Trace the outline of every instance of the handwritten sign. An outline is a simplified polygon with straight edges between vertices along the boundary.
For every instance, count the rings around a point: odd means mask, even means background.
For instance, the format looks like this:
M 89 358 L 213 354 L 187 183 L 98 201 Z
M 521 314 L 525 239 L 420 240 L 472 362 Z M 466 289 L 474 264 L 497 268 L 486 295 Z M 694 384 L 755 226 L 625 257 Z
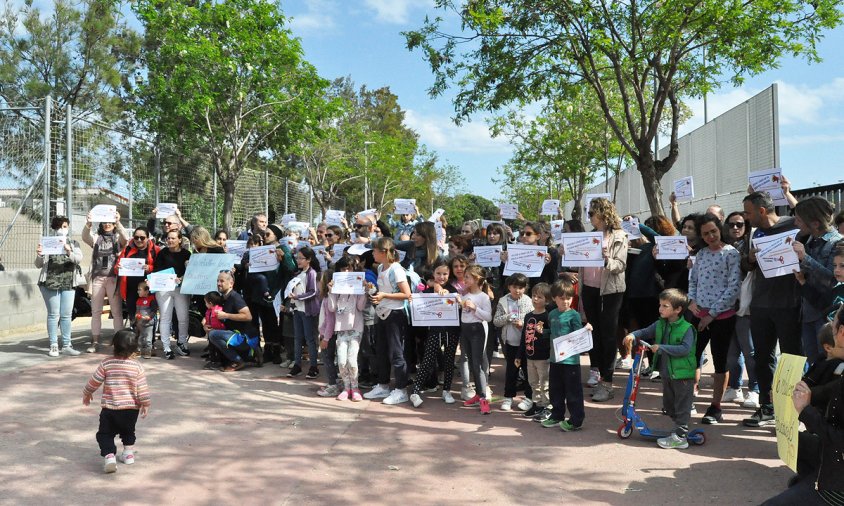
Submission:
M 689 255 L 687 238 L 684 236 L 654 236 L 656 252 L 656 260 L 685 260 Z
M 629 239 L 637 239 L 642 238 L 642 235 L 639 226 L 640 223 L 638 218 L 632 217 L 628 219 L 622 221 L 622 227 Z
M 788 201 L 782 188 L 782 176 L 781 169 L 774 168 L 750 172 L 748 179 L 750 184 L 754 191 L 762 192 L 766 192 L 772 197 L 774 205 L 788 205 Z
M 410 302 L 411 317 L 412 325 L 416 327 L 443 326 L 459 326 L 459 303 L 456 295 L 441 295 L 430 293 L 422 293 L 418 294 L 414 294 Z
M 678 201 L 684 201 L 694 199 L 694 190 L 693 177 L 689 176 L 674 181 L 673 183 L 675 196 Z
M 273 245 L 253 247 L 249 249 L 249 273 L 265 272 L 275 270 L 278 265 L 278 260 L 275 252 L 276 247 Z
M 592 332 L 582 327 L 581 329 L 566 335 L 555 338 L 552 341 L 554 355 L 553 356 L 554 361 L 558 363 L 573 356 L 577 356 L 592 349 L 593 345 Z
M 511 245 L 508 248 L 507 261 L 505 265 L 505 269 L 503 273 L 505 276 L 519 272 L 530 278 L 540 276 L 545 266 L 545 256 L 547 253 L 547 247 L 543 246 Z
M 91 222 L 96 223 L 112 223 L 116 222 L 116 206 L 112 205 L 96 205 L 90 210 Z
M 330 293 L 339 294 L 347 294 L 360 295 L 365 294 L 364 283 L 365 277 L 363 272 L 335 272 L 332 277 L 333 285 Z
M 40 244 L 42 248 L 42 255 L 58 255 L 66 253 L 65 246 L 67 239 L 66 237 L 58 236 L 42 236 L 40 240 Z
M 151 293 L 172 291 L 176 289 L 176 280 L 177 276 L 173 268 L 169 268 L 162 271 L 151 273 L 147 275 L 147 283 Z
M 541 213 L 539 214 L 546 215 L 556 216 L 559 214 L 560 206 L 560 199 L 545 199 L 542 204 Z
M 508 203 L 503 203 L 498 206 L 500 211 L 501 219 L 517 219 L 518 215 L 518 204 Z
M 499 267 L 501 263 L 501 253 L 504 247 L 500 245 L 494 245 L 492 246 L 475 246 L 473 251 L 476 257 L 475 260 L 476 264 L 483 267 Z
M 137 277 L 141 277 L 145 276 L 145 272 L 146 258 L 122 258 L 119 263 L 118 276 Z
M 772 278 L 787 275 L 791 275 L 795 271 L 800 272 L 800 267 L 799 260 L 793 248 L 793 246 L 798 230 L 795 229 L 778 234 L 756 238 L 752 240 L 754 246 L 759 250 L 756 254 L 757 263 L 765 278 Z
M 582 233 L 566 233 L 562 234 L 562 244 L 564 249 L 564 253 L 561 262 L 561 266 L 574 267 L 604 267 L 603 248 L 603 232 L 584 232 Z
M 211 291 L 217 291 L 217 281 L 220 271 L 227 270 L 231 270 L 236 262 L 240 260 L 236 255 L 228 254 L 218 254 L 196 253 L 191 256 L 182 280 L 181 289 L 181 294 L 204 295 Z
M 326 210 L 325 220 L 328 225 L 342 226 L 342 222 L 345 217 L 345 212 L 341 210 Z
M 795 385 L 800 381 L 803 371 L 806 357 L 783 353 L 779 358 L 772 385 L 772 398 L 776 415 L 776 430 L 778 455 L 788 467 L 797 472 L 798 432 L 799 428 L 798 414 L 793 404 L 792 396 Z
M 416 199 L 404 199 L 398 198 L 394 200 L 394 214 L 416 214 Z
M 164 219 L 175 214 L 178 208 L 177 204 L 173 203 L 159 203 L 157 207 L 156 219 Z

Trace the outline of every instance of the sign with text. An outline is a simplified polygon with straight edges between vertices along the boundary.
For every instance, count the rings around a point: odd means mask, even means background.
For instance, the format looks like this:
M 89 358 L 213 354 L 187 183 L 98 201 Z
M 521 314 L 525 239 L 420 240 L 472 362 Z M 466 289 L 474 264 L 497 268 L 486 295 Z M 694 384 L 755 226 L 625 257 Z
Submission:
M 797 412 L 793 404 L 792 397 L 794 388 L 801 378 L 803 373 L 806 357 L 783 353 L 779 358 L 772 385 L 772 398 L 776 415 L 776 430 L 778 455 L 788 467 L 797 473 L 797 460 L 799 421 Z

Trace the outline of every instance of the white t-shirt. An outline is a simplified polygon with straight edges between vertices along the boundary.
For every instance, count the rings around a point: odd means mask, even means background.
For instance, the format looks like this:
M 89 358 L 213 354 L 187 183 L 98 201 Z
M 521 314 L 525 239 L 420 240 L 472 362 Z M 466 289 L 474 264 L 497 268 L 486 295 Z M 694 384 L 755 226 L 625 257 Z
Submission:
M 383 266 L 379 267 L 378 280 L 378 291 L 386 293 L 399 293 L 398 284 L 401 282 L 407 282 L 407 277 L 405 269 L 397 262 L 393 262 L 388 269 L 383 269 Z M 378 309 L 379 313 L 385 314 L 389 311 L 403 308 L 405 301 L 384 298 L 378 305 Z M 395 285 L 391 281 L 392 277 Z
M 297 275 L 300 281 L 294 288 L 292 291 L 292 293 L 298 296 L 303 294 L 306 292 L 307 276 L 307 271 L 304 271 Z M 295 310 L 303 312 L 305 311 L 305 302 L 297 299 L 293 301 Z

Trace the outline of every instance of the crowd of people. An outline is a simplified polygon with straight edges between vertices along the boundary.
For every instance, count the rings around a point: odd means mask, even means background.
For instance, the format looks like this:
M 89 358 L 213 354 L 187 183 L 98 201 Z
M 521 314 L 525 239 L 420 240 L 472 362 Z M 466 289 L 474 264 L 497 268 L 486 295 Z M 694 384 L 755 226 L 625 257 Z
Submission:
M 821 196 L 795 200 L 785 179 L 782 185 L 790 204 L 790 216 L 779 216 L 769 193 L 749 192 L 740 209 L 727 211 L 714 203 L 704 212 L 681 217 L 672 194 L 670 218 L 657 214 L 640 220 L 638 237 L 628 236 L 622 224 L 641 217 L 619 215 L 611 201 L 597 197 L 587 204 L 588 227 L 602 236 L 603 266 L 567 268 L 560 263 L 565 252 L 546 221 L 466 221 L 455 235 L 446 238 L 445 216 L 429 221 L 416 212 L 383 221 L 378 213 L 357 213 L 352 221 L 303 229 L 270 223 L 265 214 L 256 214 L 239 237 L 248 247 L 232 269 L 218 272 L 217 291 L 193 298 L 178 287 L 193 253 L 227 253 L 229 234 L 189 224 L 177 212 L 160 223 L 155 219 L 129 233 L 118 222 L 86 225 L 82 239 L 94 249 L 89 276 L 93 313 L 89 352 L 96 352 L 101 341 L 101 316 L 105 298 L 115 316 L 124 310 L 137 337 L 135 349 L 141 358 L 152 358 L 154 327 L 157 323 L 163 359 L 190 355 L 190 307 L 202 307 L 202 333 L 207 336 L 206 368 L 230 372 L 271 363 L 287 369 L 289 378 L 321 379 L 320 364 L 325 368 L 325 383 L 316 395 L 352 401 L 373 400 L 422 408 L 425 394 L 440 390 L 444 403 L 456 403 L 452 390 L 455 368 L 459 373 L 463 405 L 490 414 L 493 400 L 489 377 L 494 357 L 503 358 L 505 373 L 500 411 L 518 409 L 544 427 L 577 432 L 587 423 L 585 401 L 609 403 L 619 395 L 616 370 L 630 366 L 631 346 L 638 343 L 647 348 L 647 376 L 663 382 L 664 410 L 676 424 L 670 435 L 657 441 L 662 448 L 685 448 L 703 363 L 711 359 L 715 382 L 700 423 L 723 424 L 722 403 L 733 402 L 749 409 L 743 425 L 758 428 L 776 423 L 771 391 L 778 352 L 806 356 L 809 372 L 794 391 L 794 404 L 808 429 L 800 447 L 800 472 L 786 493 L 824 500 L 841 500 L 843 488 L 819 462 L 844 448 L 840 414 L 844 349 L 844 317 L 838 309 L 844 297 L 843 217 Z M 47 304 L 51 356 L 79 354 L 71 345 L 68 309 L 74 288 L 87 282 L 79 267 L 82 257 L 78 244 L 68 239 L 63 255 L 37 255 L 41 289 Z M 407 305 L 417 292 L 453 296 L 460 307 L 459 326 L 412 326 Z M 800 264 L 793 272 L 769 278 L 762 273 L 754 239 L 797 230 L 792 247 Z M 551 340 L 585 327 L 593 333 L 584 396 L 579 355 L 551 358 Z M 509 244 L 544 246 L 542 273 L 504 275 Z M 151 294 L 144 278 L 118 275 L 122 259 L 143 259 L 147 274 L 169 270 L 177 277 L 176 289 Z M 657 236 L 685 236 L 688 259 L 660 260 Z M 274 245 L 278 266 L 266 272 L 249 272 L 251 248 Z M 333 293 L 334 273 L 360 273 L 361 294 Z M 500 266 L 480 267 L 474 249 L 480 246 L 502 246 Z M 586 231 L 579 219 L 563 222 L 563 233 Z M 51 224 L 57 234 L 66 234 L 68 220 L 58 216 Z M 123 330 L 123 318 L 113 317 L 114 331 Z M 59 351 L 57 321 L 64 341 Z

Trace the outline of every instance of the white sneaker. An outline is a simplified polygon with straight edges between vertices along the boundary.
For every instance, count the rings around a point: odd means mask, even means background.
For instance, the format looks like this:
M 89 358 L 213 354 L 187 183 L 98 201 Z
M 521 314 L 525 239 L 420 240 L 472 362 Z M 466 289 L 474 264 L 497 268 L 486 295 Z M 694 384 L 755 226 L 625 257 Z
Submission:
M 333 385 L 327 385 L 322 388 L 318 390 L 317 395 L 321 397 L 335 397 L 339 394 L 341 390 L 339 384 Z
M 104 469 L 103 467 L 105 473 L 114 473 L 117 469 L 117 465 L 116 458 L 114 454 L 109 454 L 104 457 Z
M 370 391 L 366 393 L 363 397 L 370 400 L 377 399 L 383 399 L 389 397 L 390 393 L 389 387 L 378 384 Z
M 621 364 L 621 369 L 628 370 L 632 369 L 633 363 L 633 359 L 628 357 L 629 358 L 622 359 Z
M 415 393 L 410 396 L 410 401 L 415 408 L 418 408 L 423 402 L 422 398 L 417 394 Z
M 740 389 L 727 388 L 722 398 L 722 402 L 734 402 L 740 405 L 744 400 L 744 396 L 742 390 Z
M 475 389 L 471 387 L 465 386 L 461 388 L 461 397 L 464 401 L 473 398 L 476 394 Z
M 493 397 L 493 392 L 490 386 L 487 386 L 486 391 L 486 398 L 487 400 L 491 400 Z
M 600 379 L 600 374 L 598 370 L 594 369 L 590 369 L 589 379 L 587 381 L 587 385 L 591 387 L 595 387 L 599 383 Z
M 527 398 L 523 398 L 523 400 L 517 405 L 517 409 L 521 411 L 526 411 L 530 410 L 533 405 L 533 401 L 532 400 Z
M 617 369 L 622 369 L 623 365 L 623 360 L 620 356 L 618 357 L 617 358 L 613 368 Z
M 745 397 L 741 405 L 746 408 L 758 409 L 760 408 L 759 399 L 759 395 L 757 392 L 749 391 Z
M 443 391 L 442 397 L 445 403 L 448 404 L 452 404 L 456 401 L 455 400 L 452 395 L 449 391 Z
M 501 411 L 511 411 L 512 409 L 512 398 L 504 398 L 500 407 Z
M 63 355 L 72 356 L 77 356 L 81 354 L 81 352 L 73 348 L 72 345 L 69 345 L 64 347 L 61 352 Z
M 695 406 L 693 405 L 690 411 L 690 415 L 697 415 L 698 413 Z
M 131 465 L 135 463 L 135 458 L 134 451 L 128 452 L 124 450 L 121 455 L 117 457 L 119 461 L 127 465 Z
M 390 405 L 396 405 L 402 403 L 408 402 L 409 399 L 404 389 L 400 389 L 396 388 L 387 397 L 382 400 L 383 404 Z
M 493 353 L 493 358 L 497 359 L 501 359 L 505 358 L 503 354 L 501 352 L 497 351 Z
M 58 345 L 56 344 L 51 344 L 50 347 L 48 354 L 49 357 L 58 357 L 59 355 Z

